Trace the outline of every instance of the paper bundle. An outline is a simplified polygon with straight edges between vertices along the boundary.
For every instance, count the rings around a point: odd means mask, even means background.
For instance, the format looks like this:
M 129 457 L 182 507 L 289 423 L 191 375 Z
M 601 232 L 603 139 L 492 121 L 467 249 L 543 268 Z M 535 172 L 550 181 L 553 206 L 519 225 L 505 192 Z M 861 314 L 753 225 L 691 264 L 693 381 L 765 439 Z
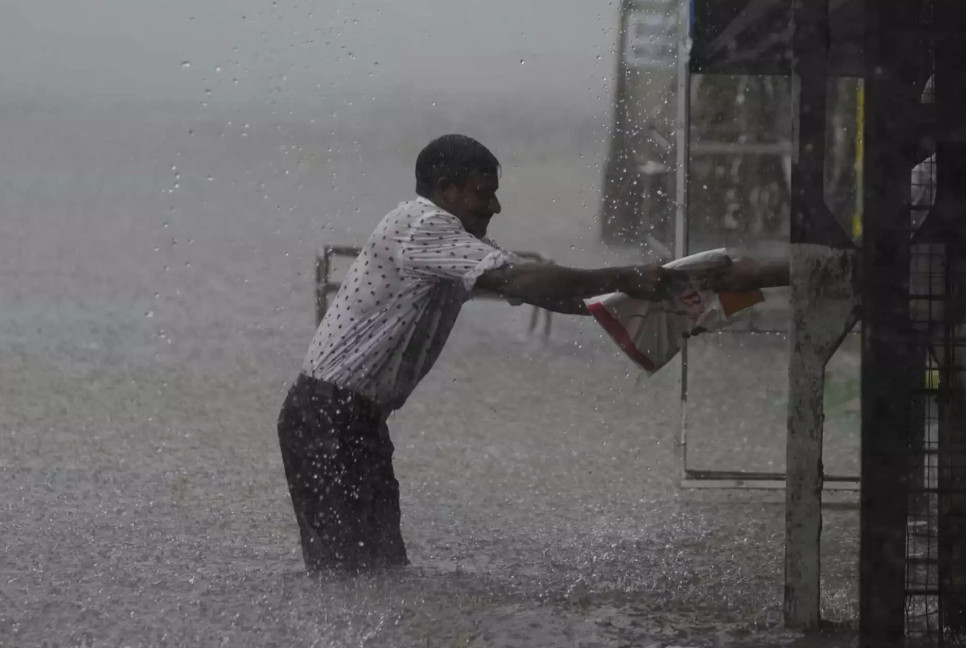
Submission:
M 738 313 L 764 300 L 761 291 L 745 293 L 716 293 L 699 286 L 699 277 L 695 276 L 691 282 L 666 299 L 658 302 L 635 299 L 621 293 L 611 293 L 584 300 L 595 319 L 628 356 L 649 374 L 653 374 L 665 365 L 678 353 L 684 340 L 697 333 L 723 327 Z M 672 261 L 664 268 L 694 271 L 712 271 L 729 265 L 732 261 L 723 248 L 699 253 Z

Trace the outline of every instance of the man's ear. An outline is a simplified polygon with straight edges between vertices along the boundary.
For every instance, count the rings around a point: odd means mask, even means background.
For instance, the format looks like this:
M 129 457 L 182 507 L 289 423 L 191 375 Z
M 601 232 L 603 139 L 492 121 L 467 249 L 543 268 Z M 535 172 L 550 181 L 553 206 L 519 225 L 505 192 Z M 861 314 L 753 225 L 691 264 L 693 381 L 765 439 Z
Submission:
M 457 184 L 446 178 L 441 178 L 436 181 L 434 187 L 437 204 L 445 209 L 449 209 L 451 206 L 451 201 L 455 198 L 452 193 Z
M 452 186 L 452 182 L 448 179 L 443 177 L 437 179 L 434 185 L 434 190 L 437 195 L 442 195 Z

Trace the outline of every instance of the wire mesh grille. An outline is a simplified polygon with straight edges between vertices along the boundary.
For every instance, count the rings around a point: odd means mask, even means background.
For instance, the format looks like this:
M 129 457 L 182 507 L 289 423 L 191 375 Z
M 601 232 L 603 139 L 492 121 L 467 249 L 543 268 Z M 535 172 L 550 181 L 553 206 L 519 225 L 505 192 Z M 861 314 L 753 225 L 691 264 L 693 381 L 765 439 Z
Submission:
M 956 232 L 959 228 L 942 224 L 946 215 L 939 213 L 936 151 L 928 142 L 921 161 L 912 170 L 910 223 L 913 233 L 910 260 L 910 313 L 919 387 L 914 390 L 908 483 L 909 500 L 906 536 L 905 594 L 906 604 L 905 635 L 908 646 L 966 646 L 966 307 L 966 252 Z M 923 94 L 923 103 L 933 103 L 932 77 Z
M 963 317 L 966 271 L 957 242 L 917 242 L 912 247 L 911 312 L 922 384 L 915 394 L 913 430 L 910 439 L 909 511 L 906 538 L 906 635 L 910 646 L 941 646 L 966 645 L 966 325 Z

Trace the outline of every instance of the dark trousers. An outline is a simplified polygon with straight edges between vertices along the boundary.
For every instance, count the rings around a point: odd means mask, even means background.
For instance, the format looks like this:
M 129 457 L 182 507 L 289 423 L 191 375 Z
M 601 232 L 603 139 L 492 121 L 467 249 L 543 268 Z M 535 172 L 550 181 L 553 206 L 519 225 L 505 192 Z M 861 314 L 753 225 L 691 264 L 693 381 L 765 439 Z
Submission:
M 288 393 L 278 419 L 278 433 L 285 472 L 299 528 L 304 561 L 310 571 L 338 568 L 360 569 L 408 563 L 400 528 L 399 492 L 392 465 L 393 448 L 383 412 L 371 402 L 351 392 L 301 374 Z

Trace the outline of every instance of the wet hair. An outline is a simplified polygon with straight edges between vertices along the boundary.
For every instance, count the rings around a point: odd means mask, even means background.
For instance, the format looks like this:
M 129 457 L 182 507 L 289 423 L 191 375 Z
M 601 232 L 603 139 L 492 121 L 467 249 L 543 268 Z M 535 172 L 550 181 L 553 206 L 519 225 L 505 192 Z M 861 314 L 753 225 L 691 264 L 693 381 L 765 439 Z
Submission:
M 472 173 L 498 173 L 500 169 L 499 161 L 486 147 L 473 138 L 458 134 L 449 134 L 437 138 L 430 142 L 418 155 L 415 168 L 416 184 L 416 194 L 430 199 L 434 193 L 437 182 L 441 179 L 445 179 L 462 187 Z

